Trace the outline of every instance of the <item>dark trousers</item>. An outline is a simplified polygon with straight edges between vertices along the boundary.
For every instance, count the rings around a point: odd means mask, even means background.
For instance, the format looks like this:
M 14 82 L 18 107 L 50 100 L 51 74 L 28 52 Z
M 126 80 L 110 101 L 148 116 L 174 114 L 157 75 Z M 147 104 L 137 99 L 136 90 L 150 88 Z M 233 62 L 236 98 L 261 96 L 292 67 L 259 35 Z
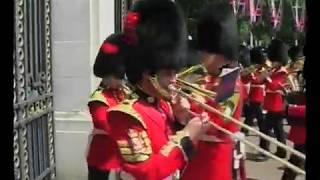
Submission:
M 271 136 L 271 130 L 273 130 L 277 140 L 285 144 L 286 144 L 285 133 L 284 134 L 283 121 L 283 113 L 277 113 L 269 112 L 266 114 L 265 121 L 265 129 L 260 130 L 267 135 Z M 266 150 L 269 151 L 269 147 L 270 143 L 267 141 L 263 139 L 260 142 L 260 147 L 261 147 Z M 281 152 L 285 151 L 281 148 L 277 148 L 277 151 Z
M 111 172 L 107 171 L 103 171 L 92 167 L 88 167 L 88 180 L 108 180 L 109 174 Z
M 246 123 L 246 124 L 251 126 L 252 124 L 251 122 L 251 125 L 248 121 L 249 111 L 249 107 L 250 109 L 249 103 L 245 103 L 243 106 L 243 108 L 242 113 L 245 118 L 244 123 Z
M 259 129 L 259 131 L 264 131 L 262 130 L 266 129 L 265 125 L 263 112 L 261 103 L 250 102 L 250 104 L 248 105 L 246 118 L 244 123 L 250 126 L 253 126 L 253 122 L 254 118 L 257 118 L 258 125 Z M 261 138 L 260 140 L 260 145 L 261 143 Z
M 264 128 L 263 127 L 264 123 L 263 124 L 264 119 L 262 110 L 262 106 L 261 103 L 250 102 L 248 106 L 247 115 L 245 121 L 245 123 L 251 126 L 253 125 L 253 122 L 254 118 L 257 118 L 258 124 L 258 126 L 260 130 Z
M 284 173 L 281 180 L 295 180 L 297 173 L 292 170 L 289 168 L 285 168 Z M 290 157 L 289 162 L 298 167 L 303 169 L 304 165 L 304 160 L 303 160 L 295 155 L 293 153 Z M 295 149 L 300 152 L 305 154 L 305 145 L 294 145 L 294 149 Z

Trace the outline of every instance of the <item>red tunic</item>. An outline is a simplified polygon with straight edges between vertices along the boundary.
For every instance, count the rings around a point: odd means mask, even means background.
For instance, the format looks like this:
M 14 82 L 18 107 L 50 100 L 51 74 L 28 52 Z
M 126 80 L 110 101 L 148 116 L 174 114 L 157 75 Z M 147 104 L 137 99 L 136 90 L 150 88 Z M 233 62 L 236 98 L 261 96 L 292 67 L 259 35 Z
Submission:
M 203 141 L 199 141 L 197 147 L 196 154 L 188 165 L 186 169 L 182 175 L 182 179 L 185 180 L 203 179 L 208 180 L 232 180 L 232 172 L 233 150 L 233 140 L 227 135 L 215 129 L 211 129 L 206 135 L 218 137 L 213 142 Z M 229 122 L 225 122 L 222 117 L 213 113 L 208 112 L 210 119 L 222 127 L 232 132 L 236 132 L 239 131 L 239 127 L 235 123 Z M 243 103 L 243 92 L 244 90 L 241 82 L 238 80 L 236 88 L 238 91 L 239 98 L 235 107 L 235 112 L 231 115 L 235 118 L 239 120 L 241 116 Z M 206 87 L 212 90 L 218 85 L 216 78 L 210 78 L 207 82 Z M 209 105 L 218 109 L 223 110 L 223 106 L 216 104 L 210 103 L 208 102 Z M 197 108 L 193 111 L 201 111 L 201 108 Z
M 259 78 L 259 77 L 261 74 L 262 69 L 263 68 L 259 69 L 255 72 L 252 75 L 250 90 L 249 97 L 249 101 L 252 102 L 256 103 L 260 103 L 262 104 L 264 100 L 265 96 L 265 86 L 264 81 Z
M 109 171 L 112 169 L 117 169 L 120 167 L 119 158 L 119 154 L 116 147 L 116 142 L 108 135 L 109 129 L 107 125 L 107 109 L 114 106 L 118 104 L 118 102 L 123 100 L 123 92 L 121 91 L 117 92 L 108 90 L 97 89 L 93 94 L 89 103 L 89 108 L 92 118 L 94 128 L 106 132 L 105 134 L 98 134 L 94 135 L 90 144 L 90 148 L 87 157 L 87 162 L 88 166 L 96 168 L 103 171 Z
M 289 105 L 288 110 L 288 116 L 294 118 L 294 120 L 298 121 L 302 121 L 300 122 L 292 122 L 291 128 L 289 132 L 288 139 L 292 141 L 295 145 L 301 145 L 305 144 L 306 138 L 306 130 L 305 126 L 306 118 L 305 120 L 306 106 L 304 105 Z
M 152 105 L 141 99 L 137 100 L 128 100 L 121 104 L 109 110 L 109 124 L 111 128 L 111 135 L 116 141 L 118 145 L 117 147 L 121 153 L 122 171 L 138 180 L 160 180 L 170 176 L 185 165 L 185 157 L 183 152 L 178 145 L 169 140 L 169 136 L 172 135 L 171 126 L 172 122 L 169 116 L 171 114 L 170 107 L 165 103 L 161 102 L 159 108 L 154 105 Z
M 244 87 L 244 91 L 243 96 L 245 97 L 243 97 L 245 102 L 249 99 L 250 87 L 252 78 L 251 74 L 247 74 L 249 75 L 245 75 L 241 76 L 241 80 Z
M 285 107 L 284 100 L 284 94 L 283 92 L 285 83 L 287 82 L 287 78 L 288 74 L 287 70 L 283 67 L 282 67 L 278 69 L 275 69 L 269 78 L 267 78 L 266 89 L 266 95 L 264 103 L 264 109 L 269 112 L 280 113 L 278 112 L 283 112 Z

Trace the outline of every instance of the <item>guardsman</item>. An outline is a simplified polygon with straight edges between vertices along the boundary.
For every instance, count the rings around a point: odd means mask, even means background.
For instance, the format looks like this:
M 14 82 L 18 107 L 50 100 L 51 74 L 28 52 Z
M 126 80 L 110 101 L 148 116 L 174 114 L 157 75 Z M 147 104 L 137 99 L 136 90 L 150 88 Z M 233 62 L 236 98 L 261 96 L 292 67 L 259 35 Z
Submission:
M 271 72 L 265 72 L 266 88 L 266 96 L 264 102 L 264 108 L 267 112 L 265 119 L 266 125 L 266 129 L 264 130 L 264 134 L 271 135 L 271 131 L 273 128 L 277 140 L 285 144 L 286 142 L 285 135 L 283 127 L 283 120 L 285 108 L 285 97 L 287 88 L 286 86 L 288 74 L 287 69 L 284 67 L 287 65 L 289 57 L 288 56 L 288 48 L 286 44 L 280 40 L 274 38 L 271 43 L 268 49 L 268 56 L 272 64 L 273 68 Z M 281 158 L 286 158 L 286 151 L 278 146 L 275 155 Z M 262 148 L 263 148 L 269 151 L 269 144 L 266 140 L 262 140 Z
M 121 34 L 112 34 L 105 40 L 100 48 L 96 58 L 93 70 L 95 76 L 102 78 L 100 85 L 92 94 L 88 104 L 94 128 L 89 136 L 89 140 L 87 150 L 88 180 L 94 180 L 107 179 L 112 173 L 116 173 L 120 166 L 118 159 L 119 155 L 116 147 L 116 143 L 109 135 L 109 131 L 107 125 L 107 109 L 116 105 L 124 100 L 126 94 L 123 89 L 122 82 L 125 72 L 125 66 L 124 62 L 125 56 L 125 44 L 122 39 L 123 38 Z
M 288 52 L 291 60 L 287 67 L 289 75 L 288 76 L 288 82 L 290 85 L 290 90 L 296 92 L 296 91 L 300 91 L 302 90 L 301 83 L 299 80 L 300 75 L 302 72 L 304 65 L 304 60 L 305 60 L 302 47 L 300 46 L 292 46 Z
M 249 97 L 249 115 L 248 115 L 246 120 L 249 124 L 253 125 L 253 121 L 255 117 L 256 118 L 258 123 L 259 130 L 262 131 L 265 129 L 265 121 L 263 113 L 263 109 L 262 107 L 264 100 L 266 92 L 265 89 L 265 80 L 262 76 L 263 71 L 268 71 L 265 67 L 266 62 L 267 58 L 260 47 L 256 47 L 251 50 L 251 60 L 254 65 L 255 65 L 256 69 L 251 75 L 251 83 Z M 267 160 L 266 156 L 262 155 L 263 154 L 259 154 L 256 158 L 257 161 L 262 161 Z M 263 142 L 260 138 L 260 146 L 261 148 Z
M 244 100 L 243 113 L 244 117 L 246 117 L 247 117 L 248 113 L 249 101 L 248 100 L 250 90 L 251 78 L 251 73 L 248 71 L 246 70 L 249 70 L 251 66 L 250 49 L 245 46 L 241 45 L 240 47 L 239 60 L 240 67 L 242 68 L 241 75 L 241 80 L 243 84 L 245 90 L 244 93 Z
M 208 90 L 215 91 L 219 83 L 219 76 L 224 68 L 235 64 L 238 59 L 238 36 L 236 19 L 232 11 L 227 3 L 216 3 L 205 7 L 201 12 L 197 27 L 197 36 L 199 49 L 203 54 L 202 64 L 206 69 L 209 75 L 206 77 L 204 87 Z M 233 178 L 232 164 L 233 158 L 234 142 L 232 138 L 212 127 L 200 140 L 197 145 L 197 152 L 194 157 L 189 163 L 182 175 L 182 180 L 206 179 L 207 180 L 232 180 Z M 240 120 L 242 111 L 243 97 L 243 90 L 244 90 L 239 77 L 236 87 L 236 91 L 232 97 L 225 102 L 220 104 L 210 101 L 205 102 L 209 105 L 235 118 Z M 220 116 L 211 112 L 206 112 L 209 114 L 210 120 L 222 127 L 234 133 L 239 131 L 239 127 L 233 123 L 229 122 Z M 203 109 L 194 107 L 191 109 L 200 113 Z
M 141 0 L 136 2 L 132 10 L 127 14 L 124 33 L 129 44 L 131 44 L 131 48 L 129 57 L 126 61 L 126 75 L 130 84 L 133 88 L 134 95 L 129 99 L 118 105 L 108 110 L 108 121 L 110 128 L 112 138 L 116 141 L 118 149 L 121 155 L 121 171 L 120 175 L 121 179 L 153 180 L 172 179 L 176 172 L 183 169 L 192 156 L 194 151 L 194 145 L 197 141 L 197 137 L 201 135 L 209 126 L 205 118 L 201 116 L 192 118 L 182 130 L 177 132 L 172 132 L 172 126 L 176 109 L 167 102 L 172 97 L 169 88 L 171 84 L 175 82 L 176 73 L 184 63 L 186 52 L 186 28 L 183 15 L 178 5 L 170 0 L 153 1 L 145 0 Z
M 287 105 L 285 113 L 289 122 L 291 126 L 288 137 L 289 140 L 293 142 L 294 146 L 294 149 L 301 152 L 301 153 L 305 153 L 306 151 L 306 145 L 305 147 L 306 141 L 306 110 L 305 95 L 305 91 L 300 91 L 302 92 L 296 92 L 292 93 L 288 99 L 288 105 Z M 297 174 L 289 168 L 285 168 L 284 173 L 281 180 L 293 180 L 296 178 Z M 300 158 L 295 155 L 291 155 L 289 159 L 289 162 L 303 169 L 304 165 L 304 161 Z

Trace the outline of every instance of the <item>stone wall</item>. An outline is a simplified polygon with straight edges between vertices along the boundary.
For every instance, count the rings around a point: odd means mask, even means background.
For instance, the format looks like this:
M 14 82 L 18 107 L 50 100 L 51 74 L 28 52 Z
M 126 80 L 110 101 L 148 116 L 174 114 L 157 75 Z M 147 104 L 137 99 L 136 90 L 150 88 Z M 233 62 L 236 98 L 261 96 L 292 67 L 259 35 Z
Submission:
M 89 132 L 92 127 L 90 117 L 87 112 L 87 103 L 89 95 L 96 87 L 100 80 L 94 77 L 92 71 L 94 60 L 100 45 L 106 37 L 108 35 L 114 32 L 114 0 L 56 0 L 52 2 L 52 54 L 54 99 L 55 119 L 55 146 L 56 156 L 57 180 L 83 180 L 87 179 L 87 171 L 85 157 L 85 149 Z

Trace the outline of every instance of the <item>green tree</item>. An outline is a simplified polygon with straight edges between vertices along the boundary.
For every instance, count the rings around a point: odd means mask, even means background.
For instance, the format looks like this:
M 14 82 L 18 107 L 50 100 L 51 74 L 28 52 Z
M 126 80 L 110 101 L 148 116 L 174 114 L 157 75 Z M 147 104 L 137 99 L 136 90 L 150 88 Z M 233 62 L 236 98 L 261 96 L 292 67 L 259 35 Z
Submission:
M 243 18 L 239 18 L 238 21 L 238 26 L 239 32 L 240 42 L 248 42 L 250 39 L 251 25 L 249 21 L 247 19 Z
M 286 0 L 284 1 L 283 2 L 283 11 L 282 22 L 280 30 L 276 33 L 276 37 L 284 41 L 289 44 L 294 44 L 294 42 L 296 34 L 295 26 L 292 12 L 292 8 L 289 1 L 291 0 Z
M 248 16 L 238 17 L 238 24 L 240 40 L 243 42 L 249 42 L 250 38 L 250 32 L 252 32 L 255 40 L 261 40 L 266 46 L 270 42 L 272 37 L 276 37 L 284 41 L 289 44 L 293 44 L 296 38 L 303 42 L 305 37 L 305 33 L 300 33 L 296 32 L 292 10 L 290 2 L 293 2 L 293 0 L 283 0 L 283 10 L 282 23 L 279 30 L 274 30 L 272 26 L 270 12 L 269 2 L 270 1 L 266 0 L 262 2 L 262 14 L 261 21 L 252 25 Z M 176 0 L 176 2 L 180 4 L 184 12 L 186 17 L 189 34 L 195 38 L 197 19 L 199 12 L 201 8 L 206 6 L 208 3 L 216 1 L 227 1 L 225 0 Z

